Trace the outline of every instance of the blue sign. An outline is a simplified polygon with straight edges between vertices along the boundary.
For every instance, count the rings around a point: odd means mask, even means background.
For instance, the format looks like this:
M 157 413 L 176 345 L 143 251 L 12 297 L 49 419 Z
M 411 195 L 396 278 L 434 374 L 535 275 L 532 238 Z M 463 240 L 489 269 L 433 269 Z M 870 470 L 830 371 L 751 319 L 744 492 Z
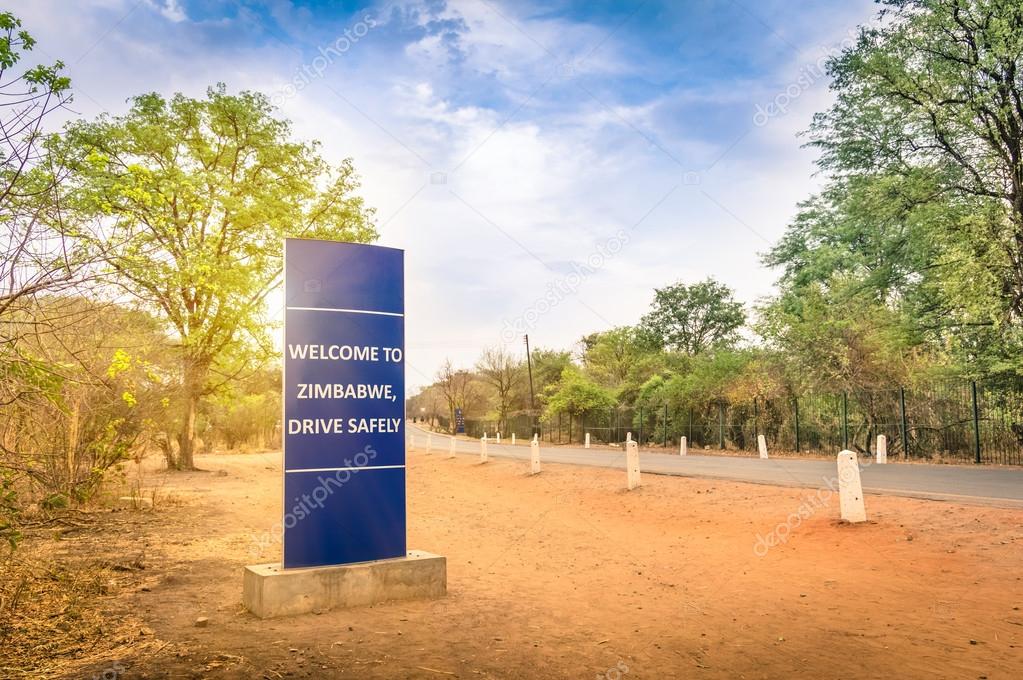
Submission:
M 464 416 L 463 412 L 461 408 L 455 408 L 456 434 L 465 434 L 465 425 Z
M 404 379 L 404 307 L 403 250 L 367 245 L 304 239 L 285 239 L 285 308 L 283 399 L 284 423 L 284 472 L 283 567 L 292 568 L 342 564 L 405 556 L 406 550 Z

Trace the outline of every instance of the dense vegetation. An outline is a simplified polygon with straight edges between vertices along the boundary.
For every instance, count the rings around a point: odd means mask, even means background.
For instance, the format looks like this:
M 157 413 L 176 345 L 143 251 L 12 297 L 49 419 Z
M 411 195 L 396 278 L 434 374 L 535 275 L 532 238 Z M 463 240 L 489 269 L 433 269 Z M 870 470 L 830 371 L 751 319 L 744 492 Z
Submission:
M 170 468 L 189 469 L 203 444 L 271 446 L 279 442 L 280 389 L 267 296 L 280 282 L 283 237 L 304 236 L 366 242 L 376 238 L 371 212 L 357 195 L 358 180 L 350 159 L 332 167 L 320 155 L 318 146 L 293 140 L 289 123 L 276 116 L 266 96 L 254 92 L 228 93 L 223 85 L 211 87 L 202 99 L 151 93 L 134 97 L 126 114 L 71 122 L 58 132 L 47 131 L 47 120 L 71 101 L 71 85 L 60 64 L 23 66 L 36 42 L 13 14 L 0 12 L 0 217 L 4 225 L 0 271 L 0 538 L 14 542 L 17 514 L 29 504 L 45 509 L 87 500 L 109 467 L 148 450 L 162 451 Z

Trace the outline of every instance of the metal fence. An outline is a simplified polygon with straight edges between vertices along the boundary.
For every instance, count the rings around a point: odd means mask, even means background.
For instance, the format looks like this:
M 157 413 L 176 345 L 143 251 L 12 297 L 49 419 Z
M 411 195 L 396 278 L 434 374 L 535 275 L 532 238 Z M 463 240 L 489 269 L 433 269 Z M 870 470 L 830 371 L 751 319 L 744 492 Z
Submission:
M 712 401 L 688 404 L 663 404 L 632 408 L 617 408 L 571 416 L 563 414 L 536 421 L 528 414 L 515 414 L 503 426 L 502 436 L 531 437 L 535 427 L 542 440 L 553 443 L 582 443 L 588 431 L 593 443 L 622 443 L 630 433 L 640 445 L 677 447 L 681 436 L 686 436 L 692 449 L 756 451 L 758 435 L 764 435 L 770 451 L 811 454 L 833 454 L 845 448 L 874 455 L 878 434 L 885 434 L 890 458 L 1023 465 L 1023 382 L 1014 379 L 985 381 L 949 380 L 883 390 L 807 394 L 777 399 L 755 398 L 745 402 Z M 478 437 L 486 430 L 492 437 L 500 427 L 494 420 L 466 420 L 467 435 Z

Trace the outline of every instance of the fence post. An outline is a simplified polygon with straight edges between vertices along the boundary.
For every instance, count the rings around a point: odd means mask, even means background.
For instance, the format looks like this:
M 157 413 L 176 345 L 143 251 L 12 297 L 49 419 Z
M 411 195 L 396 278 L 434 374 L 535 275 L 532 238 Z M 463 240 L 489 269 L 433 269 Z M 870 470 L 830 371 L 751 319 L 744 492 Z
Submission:
M 971 384 L 972 407 L 974 432 L 975 463 L 981 464 L 981 442 L 979 424 L 979 409 L 977 387 L 975 379 Z
M 724 428 L 724 402 L 719 400 L 718 403 L 719 427 L 719 448 L 724 450 L 726 446 Z
M 902 387 L 899 388 L 900 400 L 901 439 L 902 443 L 901 460 L 908 460 L 908 432 L 906 406 L 905 389 Z
M 842 427 L 843 443 L 843 450 L 848 450 L 849 446 L 848 427 L 848 393 L 843 391 L 842 412 L 842 417 L 843 423 Z
M 800 453 L 800 437 L 799 412 L 798 397 L 794 397 L 794 415 L 795 437 L 795 452 Z
M 667 449 L 668 437 L 668 406 L 665 402 L 664 409 L 664 428 L 663 445 L 665 449 Z

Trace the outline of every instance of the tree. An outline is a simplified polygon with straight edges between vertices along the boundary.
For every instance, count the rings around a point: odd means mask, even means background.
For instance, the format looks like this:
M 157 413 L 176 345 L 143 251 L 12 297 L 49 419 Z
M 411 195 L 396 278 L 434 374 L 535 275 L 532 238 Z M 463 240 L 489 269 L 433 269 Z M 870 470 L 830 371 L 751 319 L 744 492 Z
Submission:
M 542 402 L 550 388 L 560 380 L 564 369 L 572 365 L 572 354 L 568 351 L 561 351 L 541 348 L 532 350 L 532 367 L 534 396 Z M 531 408 L 530 394 L 526 394 L 526 405 Z
M 333 168 L 320 156 L 318 145 L 292 141 L 290 123 L 275 117 L 267 97 L 250 91 L 231 96 L 221 84 L 208 90 L 206 99 L 192 99 L 179 94 L 168 100 L 154 93 L 134 97 L 128 114 L 72 124 L 58 147 L 64 161 L 73 171 L 73 207 L 79 219 L 103 222 L 109 240 L 119 244 L 104 260 L 123 288 L 163 316 L 173 329 L 180 345 L 184 402 L 179 456 L 168 463 L 186 470 L 194 467 L 195 420 L 200 399 L 270 353 L 265 300 L 279 283 L 283 237 L 300 236 L 367 242 L 376 237 L 371 213 L 355 193 L 359 183 L 350 158 Z
M 907 384 L 912 376 L 925 374 L 929 363 L 918 349 L 921 343 L 913 328 L 898 312 L 860 295 L 848 294 L 846 289 L 859 287 L 858 280 L 842 281 L 834 279 L 828 289 L 815 284 L 800 288 L 797 293 L 786 294 L 762 309 L 759 329 L 770 345 L 783 353 L 790 382 L 803 388 L 837 391 L 856 390 L 876 390 L 878 386 Z
M 0 240 L 0 320 L 30 295 L 68 289 L 77 283 L 84 268 L 83 259 L 73 240 L 64 228 L 58 192 L 61 173 L 43 146 L 45 120 L 71 101 L 69 78 L 62 74 L 63 63 L 58 61 L 51 65 L 37 65 L 16 73 L 11 73 L 36 43 L 30 34 L 21 28 L 21 21 L 10 12 L 0 12 L 0 223 L 5 224 Z M 0 343 L 10 346 L 16 339 L 17 328 L 5 324 L 0 333 Z
M 694 355 L 719 345 L 726 345 L 736 340 L 736 332 L 745 322 L 745 313 L 742 304 L 734 300 L 732 291 L 726 286 L 709 278 L 704 281 L 691 285 L 680 283 L 656 290 L 650 312 L 642 317 L 639 328 L 652 341 L 665 348 L 690 355 Z
M 810 131 L 811 145 L 821 150 L 820 168 L 832 176 L 825 191 L 804 204 L 784 240 L 765 258 L 768 264 L 784 267 L 782 292 L 798 296 L 803 287 L 817 287 L 837 303 L 862 311 L 868 302 L 886 308 L 889 321 L 910 326 L 918 342 L 939 355 L 949 349 L 970 371 L 1020 370 L 1019 350 L 1023 326 L 1023 84 L 1023 9 L 1018 2 L 999 0 L 884 0 L 881 21 L 861 30 L 858 41 L 829 63 L 837 103 L 816 117 Z M 843 291 L 841 298 L 827 292 L 833 279 Z
M 612 387 L 616 387 L 625 381 L 629 376 L 631 369 L 643 354 L 643 344 L 635 327 L 624 326 L 598 333 L 594 333 L 583 339 L 584 350 L 582 360 L 589 374 L 602 384 Z
M 468 415 L 470 405 L 479 399 L 475 383 L 475 378 L 471 372 L 464 370 L 455 370 L 449 359 L 445 361 L 438 374 L 438 380 L 435 384 L 439 390 L 447 406 L 450 419 L 449 426 L 452 433 L 456 432 L 456 409 L 461 409 L 464 415 Z
M 573 417 L 579 416 L 592 412 L 609 410 L 616 405 L 616 400 L 610 391 L 598 385 L 586 377 L 577 367 L 569 365 L 564 369 L 558 382 L 550 387 L 550 392 L 547 396 L 545 415 L 548 419 L 561 413 L 566 413 Z
M 96 489 L 106 470 L 151 443 L 163 424 L 167 408 L 176 386 L 168 377 L 164 333 L 160 323 L 147 314 L 108 303 L 58 297 L 36 299 L 42 309 L 25 312 L 45 317 L 54 314 L 44 308 L 53 304 L 65 314 L 68 307 L 77 307 L 74 326 L 21 338 L 22 361 L 0 374 L 0 398 L 10 404 L 0 411 L 0 469 L 13 471 L 49 499 L 83 501 Z M 19 399 L 9 399 L 11 391 L 19 393 Z
M 508 414 L 511 408 L 514 393 L 521 383 L 523 376 L 523 363 L 501 347 L 485 348 L 477 363 L 476 370 L 482 381 L 493 389 L 496 398 L 498 419 L 500 429 L 506 430 Z

